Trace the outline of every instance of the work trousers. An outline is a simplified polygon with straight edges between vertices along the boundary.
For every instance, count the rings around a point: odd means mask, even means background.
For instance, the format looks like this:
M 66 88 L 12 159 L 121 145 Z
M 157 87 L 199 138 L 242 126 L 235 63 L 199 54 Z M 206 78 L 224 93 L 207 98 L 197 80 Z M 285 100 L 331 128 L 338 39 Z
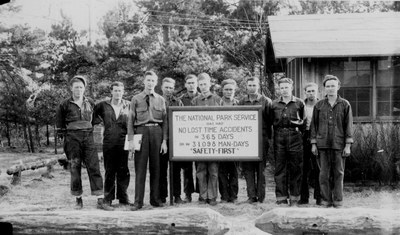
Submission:
M 192 162 L 173 162 L 173 191 L 172 195 L 175 197 L 180 197 L 182 188 L 181 185 L 181 170 L 183 170 L 184 193 L 187 195 L 191 195 L 194 191 L 193 175 L 193 171 Z M 162 154 L 160 160 L 160 180 L 159 184 L 160 188 L 160 198 L 165 200 L 168 196 L 168 174 L 169 156 L 169 152 L 165 153 L 167 154 Z
M 345 158 L 342 157 L 342 150 L 324 149 L 319 149 L 320 156 L 318 162 L 320 166 L 320 171 L 319 178 L 321 190 L 322 201 L 321 204 L 327 206 L 332 204 L 335 206 L 341 206 L 343 199 L 343 186 L 345 163 Z M 331 177 L 331 170 L 333 173 L 333 177 Z M 330 181 L 333 180 L 333 182 Z
M 194 192 L 193 173 L 193 162 L 174 162 L 173 169 L 173 196 L 176 197 L 180 197 L 182 188 L 181 185 L 181 170 L 183 170 L 183 176 L 184 192 L 186 195 L 190 195 Z
M 121 202 L 126 203 L 129 201 L 127 191 L 130 181 L 130 174 L 128 166 L 128 158 L 129 152 L 125 150 L 123 145 L 103 145 L 103 153 L 105 173 L 104 190 L 104 201 L 111 201 L 115 199 L 115 192 L 117 195 L 117 199 Z M 117 187 L 114 187 L 116 183 Z
M 237 199 L 238 189 L 238 178 L 237 163 L 235 162 L 222 162 L 220 163 L 219 164 L 219 171 L 218 175 L 219 181 L 219 189 L 221 196 L 221 200 L 230 201 L 236 200 Z
M 300 193 L 302 170 L 303 148 L 302 133 L 296 129 L 286 128 L 277 128 L 274 133 L 274 147 L 275 169 L 276 197 L 278 201 L 287 199 L 296 200 L 300 200 Z
M 242 162 L 242 167 L 243 173 L 245 177 L 247 189 L 247 195 L 249 199 L 254 199 L 260 201 L 258 202 L 262 202 L 265 198 L 265 191 L 266 185 L 264 172 L 265 168 L 265 160 L 262 161 L 264 162 Z M 260 176 L 259 178 L 260 174 L 261 172 L 261 178 Z
M 145 191 L 145 185 L 147 169 L 147 164 L 149 161 L 150 183 L 150 204 L 160 203 L 159 187 L 160 171 L 160 151 L 162 140 L 162 127 L 158 126 L 141 126 L 135 127 L 135 134 L 142 134 L 142 138 L 141 149 L 135 152 L 135 156 L 134 160 L 135 166 L 135 204 L 138 206 L 143 206 L 144 195 Z
M 310 131 L 306 130 L 303 136 L 303 146 L 304 150 L 303 161 L 303 168 L 301 188 L 301 200 L 305 201 L 309 201 L 309 185 L 312 180 L 314 187 L 314 199 L 320 199 L 321 197 L 319 179 L 319 165 L 318 167 L 316 156 L 312 154 L 311 149 L 312 146 L 310 142 Z
M 193 162 L 180 162 L 179 165 L 180 169 L 183 169 L 183 173 L 184 181 L 183 186 L 184 184 L 184 192 L 186 195 L 190 195 L 195 192 L 194 179 L 197 176 L 193 177 Z M 174 181 L 174 184 L 180 184 L 180 180 L 179 178 L 179 182 L 175 183 Z M 196 183 L 197 185 L 197 181 L 196 179 Z
M 97 151 L 95 147 L 93 136 L 93 131 L 89 131 L 75 130 L 77 131 L 68 130 L 65 137 L 64 144 L 64 150 L 67 157 L 70 162 L 71 184 L 71 194 L 75 196 L 81 196 L 83 192 L 82 188 L 81 171 L 82 166 L 82 162 L 85 164 L 89 178 L 90 186 L 92 195 L 103 195 L 103 180 L 100 171 L 99 161 Z
M 197 171 L 196 173 L 199 184 L 199 194 L 200 194 L 199 198 L 205 199 L 215 199 L 217 198 L 218 190 L 218 163 L 216 162 L 198 162 L 197 167 Z
M 165 153 L 167 154 L 161 154 L 160 157 L 160 172 L 159 187 L 160 199 L 166 199 L 168 196 L 168 172 L 169 156 L 169 152 Z

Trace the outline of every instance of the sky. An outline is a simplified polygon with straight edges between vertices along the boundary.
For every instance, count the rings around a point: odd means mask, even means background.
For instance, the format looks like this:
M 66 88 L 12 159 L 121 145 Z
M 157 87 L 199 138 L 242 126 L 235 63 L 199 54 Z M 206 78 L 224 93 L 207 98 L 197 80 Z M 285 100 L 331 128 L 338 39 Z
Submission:
M 21 6 L 21 11 L 13 14 L 0 13 L 0 22 L 8 26 L 16 24 L 28 24 L 34 28 L 37 27 L 49 32 L 52 24 L 58 23 L 62 21 L 61 12 L 65 15 L 71 18 L 74 27 L 78 32 L 82 30 L 89 30 L 89 26 L 94 34 L 99 31 L 98 25 L 97 24 L 102 17 L 110 10 L 117 6 L 118 2 L 133 2 L 129 0 L 52 0 L 16 0 L 15 3 Z

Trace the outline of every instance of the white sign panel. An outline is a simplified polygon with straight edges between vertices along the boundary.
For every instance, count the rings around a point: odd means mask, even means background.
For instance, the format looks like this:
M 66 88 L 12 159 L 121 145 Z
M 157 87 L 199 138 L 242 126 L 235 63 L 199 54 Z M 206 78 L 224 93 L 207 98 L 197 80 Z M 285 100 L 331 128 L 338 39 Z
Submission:
M 172 149 L 170 158 L 173 160 L 213 160 L 224 161 L 247 160 L 259 160 L 260 156 L 260 138 L 262 130 L 260 124 L 260 109 L 254 107 L 250 110 L 239 109 L 246 106 L 233 106 L 236 108 L 228 107 L 185 107 L 192 110 L 175 110 L 170 113 L 170 146 Z

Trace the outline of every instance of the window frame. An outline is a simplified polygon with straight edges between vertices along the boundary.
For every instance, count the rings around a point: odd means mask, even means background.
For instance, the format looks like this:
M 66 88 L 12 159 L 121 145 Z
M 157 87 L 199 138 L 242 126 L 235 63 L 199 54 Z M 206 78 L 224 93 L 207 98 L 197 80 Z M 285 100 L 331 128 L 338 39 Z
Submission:
M 391 93 L 389 101 L 390 103 L 390 113 L 394 112 L 393 111 L 393 105 L 392 95 L 393 89 L 400 88 L 400 85 L 395 85 L 395 84 L 383 86 L 378 84 L 378 61 L 383 60 L 390 60 L 391 57 L 387 56 L 382 57 L 353 57 L 329 58 L 328 61 L 327 67 L 329 74 L 334 74 L 334 71 L 341 71 L 339 70 L 331 71 L 332 62 L 337 61 L 370 61 L 370 85 L 358 85 L 344 86 L 344 77 L 339 77 L 342 83 L 339 93 L 343 92 L 343 88 L 370 88 L 370 99 L 369 103 L 370 107 L 370 116 L 355 116 L 356 110 L 357 107 L 352 107 L 353 113 L 354 121 L 359 122 L 384 121 L 389 121 L 400 122 L 400 116 L 388 115 L 390 116 L 378 116 L 378 88 L 389 88 Z M 358 65 L 356 65 L 356 73 L 358 76 Z M 343 71 L 350 71 L 345 69 L 343 65 Z M 356 100 L 357 104 L 360 101 Z M 363 69 L 359 71 L 364 71 Z M 392 79 L 396 79 L 395 77 Z

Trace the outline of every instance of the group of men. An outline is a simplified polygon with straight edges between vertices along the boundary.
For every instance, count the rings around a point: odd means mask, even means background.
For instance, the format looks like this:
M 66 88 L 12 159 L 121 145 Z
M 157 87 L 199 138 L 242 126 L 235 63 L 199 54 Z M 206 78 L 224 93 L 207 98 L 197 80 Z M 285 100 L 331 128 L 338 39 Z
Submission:
M 143 206 L 147 169 L 149 164 L 150 182 L 150 204 L 154 207 L 162 207 L 168 197 L 167 178 L 169 154 L 168 149 L 168 128 L 167 109 L 172 106 L 223 106 L 260 105 L 262 110 L 262 131 L 264 151 L 261 162 L 239 162 L 246 181 L 248 199 L 247 203 L 263 202 L 265 198 L 265 177 L 264 173 L 270 142 L 273 142 L 275 164 L 276 204 L 305 204 L 309 202 L 309 178 L 314 178 L 314 197 L 318 205 L 341 207 L 343 198 L 343 181 L 345 157 L 349 156 L 352 142 L 352 115 L 350 103 L 338 95 L 341 81 L 335 76 L 327 75 L 323 82 L 326 94 L 325 99 L 317 100 L 318 84 L 310 83 L 305 86 L 306 100 L 293 96 L 293 81 L 289 78 L 278 79 L 280 97 L 273 101 L 260 93 L 260 81 L 256 76 L 246 80 L 247 94 L 239 100 L 235 99 L 236 81 L 228 78 L 221 83 L 222 98 L 211 91 L 211 77 L 206 73 L 185 76 L 185 85 L 187 92 L 179 98 L 174 96 L 175 80 L 171 78 L 164 78 L 161 85 L 162 95 L 155 93 L 158 77 L 153 71 L 148 71 L 144 75 L 142 92 L 134 96 L 130 102 L 123 99 L 124 85 L 120 82 L 112 82 L 111 87 L 111 99 L 94 104 L 92 100 L 84 96 L 87 80 L 82 76 L 75 76 L 70 80 L 72 96 L 61 103 L 57 110 L 57 129 L 65 138 L 64 150 L 70 162 L 71 176 L 71 194 L 76 196 L 76 209 L 83 208 L 81 173 L 81 164 L 85 163 L 88 173 L 92 195 L 98 196 L 97 208 L 113 211 L 112 201 L 117 198 L 120 204 L 129 206 L 130 210 L 140 210 Z M 221 202 L 236 203 L 238 195 L 238 162 L 197 161 L 195 165 L 195 181 L 193 177 L 193 162 L 176 162 L 172 174 L 173 186 L 172 194 L 176 203 L 192 202 L 192 193 L 199 192 L 199 204 L 216 205 L 219 190 Z M 128 164 L 129 151 L 124 148 L 126 139 L 132 143 L 138 143 L 132 140 L 138 135 L 142 136 L 140 146 L 129 145 L 134 152 L 135 184 L 134 204 L 130 201 L 127 192 L 130 179 Z M 104 125 L 103 153 L 105 174 L 104 189 L 97 153 L 93 141 L 93 126 L 100 123 Z M 181 200 L 181 171 L 183 171 L 183 180 L 185 199 Z

